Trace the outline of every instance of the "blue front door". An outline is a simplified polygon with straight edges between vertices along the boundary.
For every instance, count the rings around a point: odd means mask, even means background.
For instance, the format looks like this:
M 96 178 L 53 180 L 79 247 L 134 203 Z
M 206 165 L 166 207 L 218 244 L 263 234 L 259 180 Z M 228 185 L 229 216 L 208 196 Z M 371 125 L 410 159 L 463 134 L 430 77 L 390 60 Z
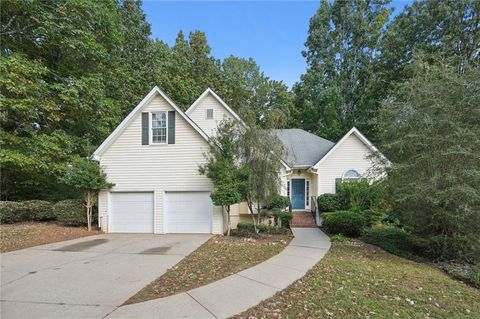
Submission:
M 292 192 L 291 193 L 292 209 L 305 209 L 305 179 L 293 179 L 292 178 L 291 183 Z

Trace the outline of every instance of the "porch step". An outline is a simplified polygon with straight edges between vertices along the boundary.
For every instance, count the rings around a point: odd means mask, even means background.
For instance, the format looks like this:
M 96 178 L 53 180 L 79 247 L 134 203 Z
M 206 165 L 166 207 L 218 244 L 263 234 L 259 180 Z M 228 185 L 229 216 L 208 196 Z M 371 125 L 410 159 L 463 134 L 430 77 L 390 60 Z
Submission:
M 290 227 L 307 227 L 312 228 L 317 227 L 312 213 L 310 212 L 295 212 L 294 211 L 292 220 L 290 222 Z

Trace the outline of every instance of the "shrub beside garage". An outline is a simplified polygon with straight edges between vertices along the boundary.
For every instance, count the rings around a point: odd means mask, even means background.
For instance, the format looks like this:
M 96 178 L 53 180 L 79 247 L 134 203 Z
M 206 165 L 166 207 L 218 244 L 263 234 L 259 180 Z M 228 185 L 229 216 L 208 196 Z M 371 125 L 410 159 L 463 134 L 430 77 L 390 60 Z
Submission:
M 23 208 L 22 202 L 6 201 L 2 201 L 0 204 L 0 222 L 3 224 L 8 224 L 20 222 L 25 221 L 27 217 Z
M 74 199 L 68 199 L 56 203 L 53 207 L 55 214 L 57 222 L 69 226 L 87 226 L 87 218 L 84 204 L 82 200 Z
M 0 223 L 5 224 L 10 224 L 31 221 L 46 222 L 51 221 L 55 221 L 61 224 L 71 226 L 86 226 L 87 223 L 86 216 L 85 206 L 82 200 L 76 199 L 67 199 L 54 204 L 48 201 L 40 200 L 16 201 L 0 201 Z

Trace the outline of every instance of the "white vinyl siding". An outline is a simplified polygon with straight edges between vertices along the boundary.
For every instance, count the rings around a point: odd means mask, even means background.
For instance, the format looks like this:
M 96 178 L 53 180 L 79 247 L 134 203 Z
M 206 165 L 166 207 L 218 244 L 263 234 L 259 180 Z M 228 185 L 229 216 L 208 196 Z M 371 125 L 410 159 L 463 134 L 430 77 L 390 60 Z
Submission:
M 208 152 L 208 143 L 187 121 L 180 116 L 176 116 L 176 144 L 168 144 L 163 147 L 150 147 L 141 144 L 141 114 L 139 113 L 103 154 L 100 159 L 100 164 L 107 175 L 109 182 L 116 184 L 110 192 L 154 192 L 154 233 L 164 233 L 163 217 L 164 201 L 163 203 L 164 192 L 173 191 L 211 191 L 213 186 L 206 176 L 199 174 L 198 169 L 199 164 L 205 163 L 204 153 Z M 158 94 L 149 104 L 145 106 L 142 112 L 167 112 L 174 109 Z M 214 207 L 214 211 L 212 233 L 222 233 L 222 212 L 221 207 Z M 106 223 L 108 208 L 100 210 L 100 218 L 104 227 Z M 104 195 L 99 197 L 103 207 Z
M 318 195 L 325 193 L 335 193 L 335 179 L 341 178 L 345 172 L 352 169 L 357 171 L 361 175 L 366 174 L 371 167 L 373 163 L 368 157 L 372 154 L 370 150 L 359 138 L 352 134 L 318 166 Z
M 98 214 L 99 216 L 98 221 L 98 225 L 103 231 L 108 232 L 108 221 L 107 217 L 108 211 L 108 196 L 109 192 L 105 190 L 103 190 L 99 192 L 98 199 Z
M 217 127 L 220 122 L 225 119 L 233 120 L 234 119 L 230 112 L 228 112 L 220 102 L 214 97 L 210 94 L 208 94 L 190 111 L 189 111 L 188 115 L 208 136 L 213 136 L 216 132 Z M 213 119 L 208 119 L 207 113 L 210 108 L 213 113 Z

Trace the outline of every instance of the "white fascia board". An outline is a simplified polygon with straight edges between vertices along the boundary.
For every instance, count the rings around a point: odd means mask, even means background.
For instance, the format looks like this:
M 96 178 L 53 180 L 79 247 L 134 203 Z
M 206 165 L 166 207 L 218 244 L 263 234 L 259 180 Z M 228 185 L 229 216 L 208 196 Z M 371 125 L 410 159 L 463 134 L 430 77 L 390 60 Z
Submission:
M 124 119 L 116 128 L 103 142 L 94 152 L 92 155 L 92 159 L 99 160 L 103 153 L 113 142 L 128 125 L 134 119 L 135 115 L 141 111 L 145 105 L 146 105 L 158 94 L 164 98 L 170 106 L 178 112 L 206 141 L 209 141 L 209 138 L 205 132 L 198 127 L 173 101 L 156 85 L 144 98 Z
M 319 165 L 335 151 L 350 135 L 355 134 L 373 153 L 377 153 L 378 154 L 387 161 L 388 165 L 391 165 L 391 163 L 365 136 L 355 127 L 353 127 L 350 131 L 345 134 L 322 158 L 314 165 L 311 167 L 318 170 Z

